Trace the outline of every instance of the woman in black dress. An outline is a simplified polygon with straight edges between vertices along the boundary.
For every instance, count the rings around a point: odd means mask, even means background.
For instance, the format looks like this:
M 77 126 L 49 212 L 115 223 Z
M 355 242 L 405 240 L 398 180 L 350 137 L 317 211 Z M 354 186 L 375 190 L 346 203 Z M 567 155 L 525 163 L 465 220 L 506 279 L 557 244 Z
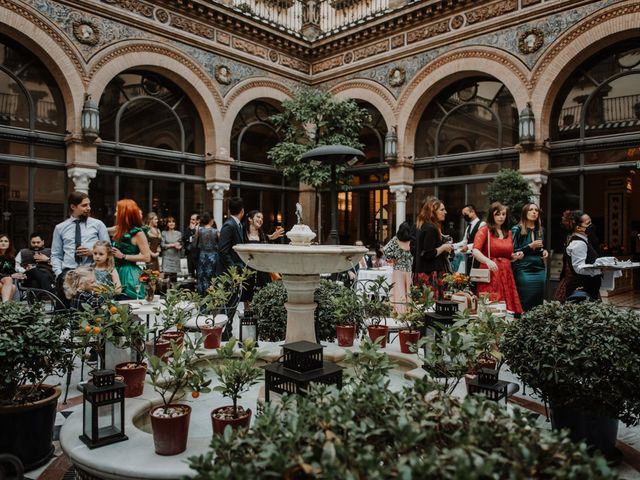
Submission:
M 449 271 L 448 255 L 453 251 L 453 244 L 445 241 L 442 232 L 442 226 L 447 214 L 444 203 L 438 199 L 433 197 L 427 199 L 420 210 L 416 224 L 417 229 L 416 252 L 414 259 L 414 281 L 418 284 L 428 282 L 437 290 L 439 280 L 443 274 Z

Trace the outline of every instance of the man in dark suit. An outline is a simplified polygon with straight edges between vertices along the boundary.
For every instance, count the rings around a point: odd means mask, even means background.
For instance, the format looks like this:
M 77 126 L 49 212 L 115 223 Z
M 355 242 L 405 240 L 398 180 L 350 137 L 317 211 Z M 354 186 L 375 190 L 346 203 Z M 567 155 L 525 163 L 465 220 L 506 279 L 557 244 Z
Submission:
M 216 264 L 216 275 L 221 275 L 229 271 L 231 267 L 235 266 L 241 269 L 245 266 L 233 248 L 233 246 L 244 243 L 244 236 L 242 222 L 244 214 L 243 200 L 238 197 L 230 198 L 229 205 L 229 216 L 221 228 L 218 246 L 218 258 Z M 234 293 L 229 300 L 226 313 L 229 319 L 223 335 L 223 340 L 228 340 L 231 335 L 233 322 L 238 301 L 238 293 Z
M 245 266 L 237 253 L 233 250 L 233 246 L 244 243 L 243 238 L 243 230 L 242 221 L 244 214 L 243 200 L 239 197 L 230 198 L 229 205 L 229 216 L 221 228 L 218 246 L 218 259 L 216 263 L 216 275 L 220 275 L 226 273 L 232 266 L 236 266 L 241 269 Z

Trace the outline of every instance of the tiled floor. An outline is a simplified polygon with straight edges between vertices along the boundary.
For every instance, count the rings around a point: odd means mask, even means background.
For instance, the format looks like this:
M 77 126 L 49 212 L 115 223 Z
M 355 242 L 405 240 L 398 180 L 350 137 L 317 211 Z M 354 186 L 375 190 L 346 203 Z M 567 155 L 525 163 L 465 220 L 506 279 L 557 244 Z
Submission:
M 618 438 L 624 442 L 619 446 L 625 454 L 625 462 L 617 469 L 620 476 L 626 480 L 640 480 L 640 427 L 628 428 L 621 425 Z M 49 464 L 36 470 L 26 473 L 25 480 L 73 480 L 75 476 L 70 462 L 60 449 L 56 441 L 56 451 L 52 460 Z M 56 440 L 60 427 L 68 416 L 74 414 L 82 408 L 81 401 L 81 395 L 77 388 L 77 384 L 79 380 L 79 369 L 76 369 L 73 374 L 67 405 L 60 403 L 58 408 L 59 412 L 56 419 L 56 427 L 55 436 Z M 624 308 L 630 308 L 640 311 L 640 290 L 617 295 L 603 300 Z M 539 423 L 543 428 L 547 427 L 543 409 L 539 399 L 525 394 L 521 391 L 517 393 L 518 398 L 512 401 L 540 414 Z M 54 383 L 58 383 L 60 379 L 56 378 Z M 395 348 L 392 344 L 389 348 Z

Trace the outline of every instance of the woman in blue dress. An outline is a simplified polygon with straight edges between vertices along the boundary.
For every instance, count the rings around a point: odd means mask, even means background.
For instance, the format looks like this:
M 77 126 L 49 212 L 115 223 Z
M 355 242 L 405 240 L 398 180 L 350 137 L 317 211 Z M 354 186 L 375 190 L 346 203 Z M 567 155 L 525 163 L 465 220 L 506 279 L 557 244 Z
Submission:
M 136 263 L 141 262 L 149 262 L 151 258 L 149 245 L 146 233 L 143 227 L 143 221 L 141 212 L 135 201 L 130 199 L 124 199 L 117 202 L 115 231 L 113 239 L 113 253 L 122 288 L 122 294 L 132 299 L 144 298 L 144 288 L 139 279 L 142 270 Z
M 525 312 L 543 303 L 546 283 L 546 269 L 545 260 L 548 256 L 548 252 L 544 247 L 544 231 L 541 224 L 539 207 L 534 203 L 528 203 L 523 207 L 520 222 L 512 228 L 513 249 L 514 253 L 521 252 L 525 255 L 519 261 L 511 263 L 518 293 L 523 310 Z

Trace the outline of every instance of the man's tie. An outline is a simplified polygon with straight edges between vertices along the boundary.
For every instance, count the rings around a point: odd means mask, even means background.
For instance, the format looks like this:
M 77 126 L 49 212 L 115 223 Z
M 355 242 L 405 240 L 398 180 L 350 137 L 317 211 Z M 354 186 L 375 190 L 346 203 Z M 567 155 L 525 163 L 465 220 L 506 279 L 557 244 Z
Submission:
M 76 219 L 75 221 L 74 219 L 75 225 L 75 244 L 76 250 L 82 244 L 81 229 L 81 221 L 80 219 Z M 75 261 L 79 266 L 83 259 L 81 255 L 80 256 L 76 254 L 75 257 Z

